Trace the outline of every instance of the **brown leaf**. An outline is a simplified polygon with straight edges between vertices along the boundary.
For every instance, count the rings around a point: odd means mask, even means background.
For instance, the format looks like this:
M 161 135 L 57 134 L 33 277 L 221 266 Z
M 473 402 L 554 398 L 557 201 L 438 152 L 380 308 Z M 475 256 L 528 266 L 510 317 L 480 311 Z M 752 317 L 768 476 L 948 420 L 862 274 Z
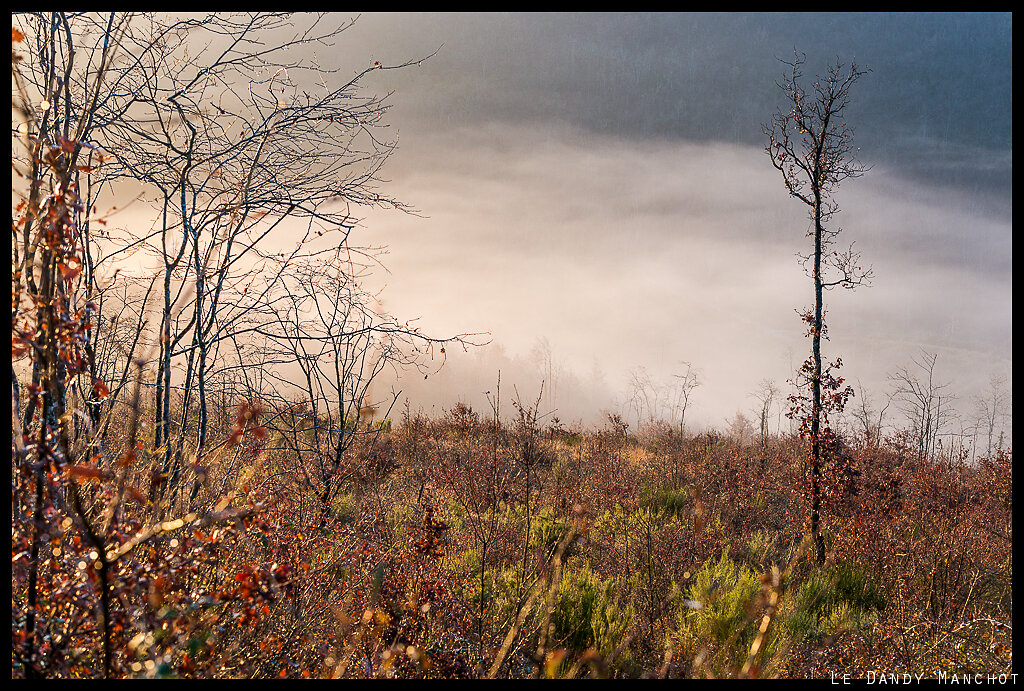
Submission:
M 68 474 L 81 480 L 90 481 L 100 481 L 108 478 L 110 473 L 94 467 L 82 465 L 69 465 L 66 470 Z

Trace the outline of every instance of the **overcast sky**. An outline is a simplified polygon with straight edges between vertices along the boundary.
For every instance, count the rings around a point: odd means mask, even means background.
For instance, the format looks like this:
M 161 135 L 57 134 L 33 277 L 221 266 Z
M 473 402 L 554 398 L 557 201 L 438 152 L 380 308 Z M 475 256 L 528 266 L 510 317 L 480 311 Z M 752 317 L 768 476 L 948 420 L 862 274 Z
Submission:
M 960 394 L 963 413 L 993 372 L 1011 375 L 1012 183 L 1012 17 L 1008 14 L 798 15 L 365 14 L 322 62 L 351 70 L 377 60 L 390 64 L 440 51 L 417 68 L 375 73 L 366 85 L 375 91 L 394 90 L 390 123 L 400 134 L 400 147 L 386 168 L 390 192 L 420 210 L 421 216 L 368 212 L 363 238 L 390 246 L 385 307 L 402 318 L 419 317 L 424 330 L 437 333 L 490 331 L 494 345 L 467 355 L 451 352 L 446 370 L 426 381 L 401 382 L 415 405 L 448 407 L 461 398 L 481 408 L 500 366 L 504 390 L 537 391 L 536 346 L 545 338 L 562 382 L 549 402 L 563 419 L 595 420 L 602 410 L 621 406 L 630 370 L 640 366 L 666 382 L 685 359 L 701 370 L 703 385 L 694 393 L 694 421 L 714 426 L 757 405 L 749 395 L 765 377 L 784 385 L 810 348 L 795 310 L 813 303 L 813 287 L 795 257 L 809 248 L 804 208 L 789 196 L 764 152 L 762 126 L 785 100 L 777 85 L 795 49 L 806 54 L 808 80 L 837 59 L 871 69 L 854 87 L 847 115 L 868 174 L 843 183 L 837 195 L 842 244 L 853 242 L 876 274 L 872 287 L 826 294 L 830 337 L 825 357 L 843 356 L 845 376 L 880 396 L 889 374 L 925 349 L 939 354 L 937 374 Z

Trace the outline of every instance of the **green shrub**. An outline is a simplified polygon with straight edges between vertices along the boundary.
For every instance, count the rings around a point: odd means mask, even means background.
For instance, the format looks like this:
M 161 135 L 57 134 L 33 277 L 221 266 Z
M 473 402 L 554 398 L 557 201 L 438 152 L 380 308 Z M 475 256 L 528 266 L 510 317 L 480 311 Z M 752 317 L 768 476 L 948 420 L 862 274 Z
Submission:
M 654 489 L 645 490 L 642 497 L 642 503 L 658 512 L 673 516 L 678 516 L 682 514 L 690 502 L 689 491 L 685 488 L 676 489 L 669 486 L 662 485 Z
M 514 623 L 519 612 L 519 607 L 525 601 L 531 581 L 523 575 L 523 565 L 518 561 L 508 566 L 497 569 L 490 574 L 492 599 L 491 604 L 491 615 L 498 631 L 507 631 Z
M 616 591 L 616 584 L 614 580 L 609 580 L 603 584 L 601 591 L 591 616 L 591 646 L 606 659 L 621 644 L 627 634 L 635 614 L 633 603 L 627 599 L 625 606 L 622 605 Z M 614 662 L 615 666 L 622 668 L 631 664 L 631 655 L 626 650 Z
M 546 551 L 554 548 L 564 536 L 570 527 L 568 521 L 563 518 L 556 516 L 554 511 L 549 507 L 545 507 L 536 514 L 531 523 L 530 536 L 532 545 L 539 547 Z
M 622 604 L 617 593 L 616 582 L 613 578 L 603 582 L 585 565 L 576 570 L 568 570 L 563 573 L 551 614 L 551 620 L 555 627 L 555 636 L 560 643 L 578 653 L 592 648 L 605 658 L 619 646 L 626 635 L 634 616 L 634 609 L 632 603 Z M 620 666 L 629 662 L 621 656 L 616 662 Z
M 551 614 L 551 621 L 555 626 L 556 636 L 562 644 L 577 651 L 586 650 L 592 641 L 591 620 L 602 590 L 602 585 L 598 578 L 591 572 L 588 566 L 584 565 L 580 570 L 564 570 Z
M 353 521 L 357 517 L 359 508 L 357 500 L 352 494 L 340 493 L 334 497 L 332 504 L 331 511 L 332 516 L 341 523 L 348 523 Z
M 750 538 L 746 548 L 746 558 L 750 565 L 761 571 L 766 571 L 774 563 L 778 563 L 779 559 L 778 541 L 777 534 L 767 530 L 757 530 Z
M 479 576 L 481 560 L 481 553 L 479 549 L 473 547 L 469 547 L 462 551 L 458 550 L 453 551 L 453 562 L 456 566 L 457 571 L 461 572 L 462 574 L 478 580 Z
M 781 613 L 781 633 L 795 643 L 805 640 L 834 634 L 841 629 L 860 628 L 873 620 L 876 612 L 883 610 L 886 604 L 883 594 L 866 569 L 857 565 L 843 562 L 829 565 L 811 574 L 796 592 L 789 605 Z
M 552 478 L 552 482 L 557 485 L 571 481 L 575 469 L 569 456 L 559 451 L 551 467 Z
M 679 636 L 687 654 L 692 657 L 703 651 L 704 664 L 721 669 L 740 666 L 745 659 L 756 630 L 754 621 L 759 603 L 760 583 L 756 573 L 744 565 L 735 563 L 728 555 L 728 548 L 724 548 L 721 557 L 715 562 L 709 562 L 698 570 L 678 609 Z

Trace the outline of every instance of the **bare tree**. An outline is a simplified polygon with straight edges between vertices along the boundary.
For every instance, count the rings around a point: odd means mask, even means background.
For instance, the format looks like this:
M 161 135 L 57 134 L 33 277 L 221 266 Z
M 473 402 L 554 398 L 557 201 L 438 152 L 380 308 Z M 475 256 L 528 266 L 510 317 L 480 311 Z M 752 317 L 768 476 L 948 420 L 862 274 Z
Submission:
M 1006 388 L 1006 380 L 1004 376 L 999 374 L 991 374 L 989 381 L 989 388 L 985 395 L 977 396 L 974 400 L 979 427 L 986 439 L 986 456 L 990 456 L 994 448 L 1001 447 L 1005 431 L 999 428 L 997 436 L 997 429 L 1005 420 L 1009 418 L 1012 401 L 1011 394 Z
M 630 381 L 628 387 L 627 397 L 629 405 L 635 415 L 638 426 L 647 421 L 656 419 L 659 412 L 660 393 L 658 387 L 645 367 L 641 365 L 629 371 Z
M 861 269 L 859 253 L 854 252 L 852 244 L 846 251 L 833 250 L 840 229 L 827 226 L 839 209 L 834 196 L 840 184 L 847 179 L 859 177 L 866 170 L 857 160 L 852 141 L 853 132 L 844 121 L 852 86 L 865 72 L 853 64 L 847 69 L 839 62 L 829 67 L 825 77 L 816 81 L 809 92 L 802 83 L 804 56 L 796 56 L 788 65 L 790 69 L 779 86 L 786 95 L 787 103 L 763 128 L 769 144 L 765 147 L 773 166 L 780 172 L 789 194 L 807 207 L 810 223 L 807 235 L 812 238 L 813 248 L 809 254 L 800 255 L 802 265 L 812 278 L 814 290 L 814 305 L 801 314 L 812 340 L 811 355 L 798 375 L 804 387 L 810 390 L 809 409 L 797 412 L 807 424 L 804 432 L 810 441 L 810 500 L 809 531 L 815 541 L 817 562 L 824 563 L 825 549 L 819 526 L 821 505 L 822 431 L 827 425 L 827 412 L 823 407 L 823 389 L 835 381 L 823 364 L 821 341 L 825 334 L 823 291 L 838 286 L 851 289 L 868 282 L 872 271 Z M 828 401 L 846 401 L 829 396 Z
M 774 381 L 766 378 L 761 380 L 756 391 L 751 395 L 755 397 L 760 404 L 759 414 L 760 424 L 760 436 L 762 447 L 767 446 L 767 442 L 769 435 L 769 423 L 772 406 L 780 392 Z
M 643 365 L 630 370 L 630 379 L 627 390 L 626 402 L 639 424 L 678 418 L 680 434 L 682 434 L 685 417 L 691 394 L 700 384 L 699 371 L 688 362 L 683 361 L 685 372 L 681 374 L 674 374 L 669 382 L 655 379 Z
M 127 258 L 149 257 L 156 263 L 157 323 L 155 378 L 156 446 L 164 448 L 163 474 L 178 475 L 186 440 L 197 455 L 207 445 L 209 383 L 223 365 L 221 349 L 256 327 L 249 318 L 266 303 L 292 261 L 328 248 L 346 248 L 354 225 L 353 207 L 372 206 L 410 211 L 406 205 L 378 191 L 379 172 L 396 145 L 395 137 L 385 137 L 387 96 L 365 92 L 364 83 L 374 72 L 413 65 L 430 56 L 392 65 L 373 62 L 348 75 L 320 63 L 317 52 L 328 51 L 354 20 L 335 21 L 325 14 L 295 16 L 285 13 L 183 15 L 42 12 L 19 15 L 15 21 L 34 46 L 19 69 L 25 91 L 47 107 L 33 110 L 35 141 L 75 141 L 67 161 L 89 212 L 114 185 L 138 190 L 138 203 L 150 206 L 156 222 L 147 230 L 90 226 L 90 213 L 83 213 L 84 280 L 94 294 L 101 279 Z M 171 389 L 183 391 L 182 405 L 172 406 Z
M 699 372 L 690 362 L 684 361 L 680 363 L 685 367 L 685 372 L 673 375 L 675 380 L 673 400 L 673 417 L 679 417 L 679 433 L 683 436 L 685 428 L 685 417 L 689 404 L 691 394 L 701 384 Z
M 726 420 L 728 433 L 740 446 L 745 446 L 754 434 L 754 428 L 749 418 L 741 411 L 737 410 L 734 416 L 730 419 Z
M 540 337 L 531 349 L 529 356 L 530 360 L 539 368 L 541 378 L 545 385 L 544 390 L 546 406 L 552 410 L 556 408 L 557 402 L 558 380 L 561 374 L 561 367 L 555 362 L 550 341 L 545 337 Z
M 25 187 L 14 192 L 20 198 L 12 215 L 12 316 L 16 344 L 14 356 L 27 355 L 31 372 L 31 390 L 43 392 L 41 396 L 30 396 L 24 411 L 14 416 L 26 431 L 36 422 L 60 439 L 65 458 L 71 455 L 68 418 L 65 414 L 68 385 L 76 386 L 75 378 L 86 373 L 89 366 L 80 352 L 71 359 L 57 338 L 58 329 L 66 330 L 72 321 L 91 326 L 97 305 L 90 288 L 90 271 L 82 249 L 88 247 L 90 187 L 82 182 L 88 175 L 92 149 L 85 145 L 95 125 L 90 118 L 68 118 L 68 113 L 80 105 L 78 98 L 94 102 L 100 95 L 100 83 L 109 70 L 107 46 L 79 56 L 78 67 L 92 76 L 82 93 L 72 93 L 69 80 L 74 49 L 66 16 L 56 12 L 16 16 L 11 29 L 16 49 L 12 53 L 12 108 L 16 125 L 12 154 L 13 178 Z M 76 349 L 87 346 L 94 337 L 87 326 L 77 340 Z M 40 347 L 21 353 L 16 343 L 30 344 L 38 334 Z M 20 404 L 18 375 L 11 362 L 16 404 Z M 109 35 L 116 40 L 120 34 L 111 27 Z M 97 388 L 89 381 L 85 390 Z
M 858 379 L 859 402 L 851 413 L 862 430 L 865 442 L 868 447 L 877 448 L 881 441 L 884 427 L 885 414 L 891 404 L 895 394 L 891 392 L 886 396 L 884 404 L 879 408 L 875 408 L 867 390 Z
M 940 435 L 955 414 L 951 406 L 954 396 L 946 392 L 949 382 L 939 383 L 936 379 L 935 368 L 938 354 L 923 351 L 912 360 L 914 368 L 902 367 L 888 376 L 894 387 L 894 395 L 902 411 L 908 418 L 916 445 L 919 461 L 933 458 L 936 452 Z
M 328 511 L 345 478 L 345 454 L 359 434 L 378 434 L 381 426 L 372 424 L 384 420 L 401 393 L 374 395 L 372 385 L 387 368 L 419 367 L 423 372 L 434 357 L 445 358 L 447 345 L 467 343 L 462 336 L 441 339 L 427 336 L 408 323 L 399 322 L 380 308 L 379 301 L 360 286 L 361 271 L 354 261 L 297 261 L 279 285 L 283 300 L 270 299 L 266 307 L 274 313 L 273 319 L 263 320 L 256 332 L 269 338 L 266 369 L 270 386 L 261 393 L 281 410 L 288 410 L 297 399 L 303 401 L 305 412 L 300 422 L 289 416 L 299 466 L 310 484 L 319 488 L 324 511 Z

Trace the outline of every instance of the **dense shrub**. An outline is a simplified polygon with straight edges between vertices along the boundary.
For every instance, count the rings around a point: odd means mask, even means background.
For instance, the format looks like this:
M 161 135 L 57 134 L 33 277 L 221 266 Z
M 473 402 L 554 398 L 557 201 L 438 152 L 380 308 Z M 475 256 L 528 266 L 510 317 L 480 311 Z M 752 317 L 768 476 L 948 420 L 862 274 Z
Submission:
M 119 599 L 109 638 L 111 676 L 310 676 L 440 678 L 499 676 L 801 676 L 895 668 L 911 670 L 1010 670 L 1012 632 L 1012 455 L 1001 452 L 974 465 L 920 463 L 896 447 L 854 449 L 858 487 L 825 506 L 823 526 L 830 558 L 821 568 L 801 550 L 800 445 L 783 438 L 750 449 L 714 434 L 683 439 L 651 434 L 649 445 L 608 430 L 543 438 L 552 465 L 517 465 L 526 432 L 502 431 L 464 411 L 443 421 L 408 415 L 392 429 L 359 439 L 350 451 L 352 468 L 325 516 L 286 448 L 262 444 L 247 430 L 238 447 L 207 471 L 200 494 L 217 506 L 219 486 L 246 497 L 236 521 L 180 530 L 143 543 L 106 575 Z M 91 548 L 74 523 L 51 531 L 51 557 L 37 577 L 46 594 L 44 623 L 59 634 L 36 659 L 39 671 L 52 676 L 96 676 L 103 663 L 103 638 L 84 634 L 99 601 L 99 571 L 76 568 Z M 78 483 L 88 516 L 100 517 L 115 488 L 112 476 L 97 474 Z M 13 633 L 24 631 L 28 552 L 25 546 L 15 553 Z M 119 527 L 122 542 L 146 527 L 144 504 L 130 503 Z M 129 446 L 115 428 L 106 443 L 117 449 Z M 145 475 L 132 471 L 126 486 L 143 486 Z M 29 544 L 15 525 L 16 546 Z
M 783 616 L 781 631 L 798 644 L 809 638 L 833 635 L 844 629 L 859 629 L 874 621 L 878 613 L 885 609 L 886 602 L 878 586 L 867 569 L 851 563 L 830 564 L 814 573 L 799 586 Z
M 728 674 L 730 670 L 739 669 L 752 643 L 756 628 L 754 621 L 759 605 L 760 582 L 756 574 L 749 568 L 732 560 L 725 547 L 717 561 L 707 563 L 697 571 L 677 610 L 678 635 L 683 648 L 691 659 L 700 659 L 699 665 L 713 670 L 718 674 Z

